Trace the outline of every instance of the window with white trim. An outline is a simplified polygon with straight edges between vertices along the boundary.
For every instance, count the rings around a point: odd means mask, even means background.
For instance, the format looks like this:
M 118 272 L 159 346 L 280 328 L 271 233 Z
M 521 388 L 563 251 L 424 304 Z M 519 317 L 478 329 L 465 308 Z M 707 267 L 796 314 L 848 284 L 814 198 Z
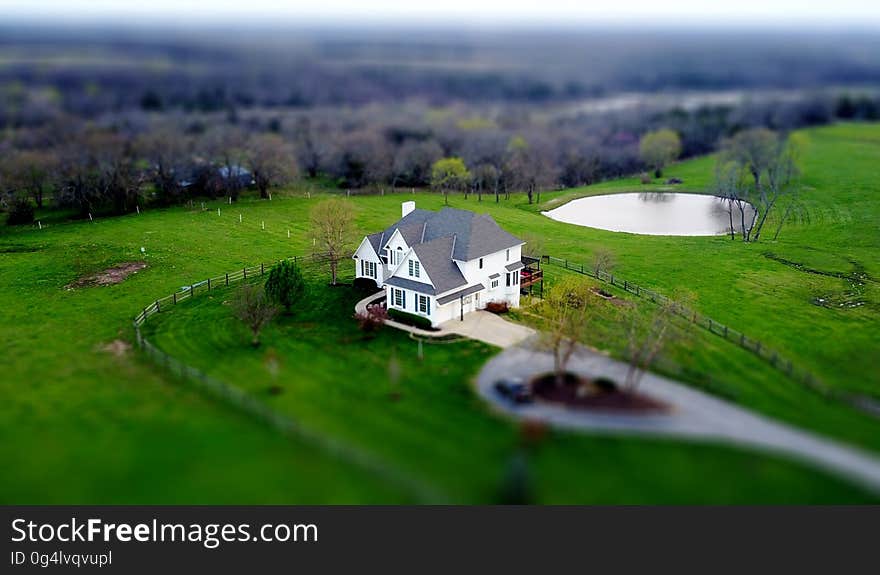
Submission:
M 509 287 L 512 285 L 512 274 L 509 272 L 508 271 L 505 275 L 506 279 L 506 286 Z
M 417 295 L 417 308 L 418 312 L 423 314 L 430 315 L 430 300 L 428 296 L 421 295 Z
M 403 289 L 392 288 L 393 306 L 401 308 L 405 308 L 405 293 Z
M 420 262 L 410 259 L 408 263 L 409 270 L 409 276 L 419 278 L 420 276 Z
M 375 262 L 368 261 L 366 264 L 366 275 L 372 278 L 377 278 L 377 267 Z
M 479 258 L 479 269 L 483 269 L 483 258 Z
M 506 261 L 509 261 L 510 259 L 510 249 L 507 249 L 506 252 Z
M 497 288 L 499 284 L 499 280 L 497 279 L 493 279 L 491 282 L 491 287 L 492 289 Z

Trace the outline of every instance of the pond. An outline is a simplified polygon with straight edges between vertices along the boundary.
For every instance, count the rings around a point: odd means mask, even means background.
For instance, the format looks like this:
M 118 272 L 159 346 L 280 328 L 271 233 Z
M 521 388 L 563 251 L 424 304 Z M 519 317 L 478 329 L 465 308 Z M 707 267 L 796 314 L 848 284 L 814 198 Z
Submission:
M 693 236 L 706 236 L 730 233 L 732 215 L 734 231 L 741 232 L 743 220 L 748 230 L 753 224 L 756 212 L 752 205 L 743 202 L 743 214 L 736 204 L 715 196 L 681 193 L 634 192 L 617 194 L 600 195 L 576 199 L 543 214 L 557 221 L 605 230 L 650 235 Z

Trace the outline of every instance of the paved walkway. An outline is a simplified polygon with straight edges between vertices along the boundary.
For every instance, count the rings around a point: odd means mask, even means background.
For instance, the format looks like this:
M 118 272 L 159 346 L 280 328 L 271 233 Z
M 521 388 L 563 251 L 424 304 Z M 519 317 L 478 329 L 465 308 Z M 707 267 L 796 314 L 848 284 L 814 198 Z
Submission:
M 475 311 L 465 315 L 463 320 L 452 320 L 441 324 L 437 331 L 429 331 L 390 320 L 385 321 L 387 325 L 427 338 L 435 338 L 453 335 L 459 335 L 490 344 L 498 347 L 505 348 L 515 345 L 537 334 L 534 330 L 525 326 L 507 321 L 498 315 L 483 311 Z M 354 313 L 362 313 L 369 304 L 384 297 L 385 292 L 381 291 L 365 298 L 356 304 Z
M 553 370 L 552 354 L 535 350 L 532 340 L 522 344 L 506 349 L 487 363 L 477 378 L 478 393 L 498 409 L 514 417 L 541 420 L 557 427 L 603 432 L 669 436 L 719 441 L 754 447 L 791 456 L 853 480 L 876 493 L 880 493 L 880 459 L 869 453 L 789 426 L 655 374 L 646 373 L 641 380 L 639 392 L 673 406 L 672 412 L 653 415 L 624 415 L 572 409 L 540 402 L 523 405 L 516 405 L 504 399 L 493 388 L 493 382 L 504 377 L 519 377 L 526 378 Z M 584 348 L 570 360 L 569 370 L 587 376 L 604 376 L 616 381 L 624 381 L 628 365 Z

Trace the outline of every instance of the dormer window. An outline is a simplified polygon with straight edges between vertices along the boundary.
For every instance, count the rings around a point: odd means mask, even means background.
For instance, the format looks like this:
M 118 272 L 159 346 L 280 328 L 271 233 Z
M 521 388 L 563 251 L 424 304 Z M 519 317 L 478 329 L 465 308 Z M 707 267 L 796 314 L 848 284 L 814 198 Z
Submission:
M 408 263 L 409 270 L 409 276 L 411 277 L 420 278 L 420 262 L 410 259 Z
M 402 247 L 398 246 L 395 251 L 392 252 L 392 265 L 397 265 L 402 261 L 403 252 Z
M 483 269 L 483 258 L 479 258 L 479 263 L 478 261 L 479 269 Z

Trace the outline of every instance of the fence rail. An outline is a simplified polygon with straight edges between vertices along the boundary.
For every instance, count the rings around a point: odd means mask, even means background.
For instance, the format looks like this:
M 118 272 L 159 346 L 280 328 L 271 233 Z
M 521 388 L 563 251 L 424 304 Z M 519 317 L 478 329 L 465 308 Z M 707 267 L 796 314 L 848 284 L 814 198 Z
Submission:
M 597 270 L 583 264 L 548 255 L 541 256 L 546 263 L 550 263 L 612 285 L 638 297 L 644 298 L 659 304 L 670 304 L 673 311 L 690 322 L 756 355 L 790 378 L 828 397 L 839 395 L 824 384 L 811 372 L 794 364 L 792 360 L 785 358 L 759 340 L 749 337 L 744 333 L 677 303 L 669 297 L 603 270 Z M 852 403 L 852 398 L 847 398 L 848 402 Z
M 174 375 L 192 382 L 202 391 L 253 417 L 274 429 L 345 462 L 357 466 L 405 489 L 420 501 L 437 503 L 447 501 L 448 497 L 423 481 L 390 465 L 367 452 L 314 431 L 285 415 L 274 410 L 258 398 L 233 385 L 228 384 L 194 367 L 188 365 L 153 344 L 142 334 L 141 327 L 148 318 L 185 300 L 210 291 L 264 275 L 279 261 L 290 261 L 301 265 L 326 264 L 330 259 L 324 255 L 295 256 L 273 262 L 244 267 L 225 274 L 196 282 L 184 287 L 179 291 L 155 300 L 140 311 L 133 321 L 137 345 L 147 356 Z

